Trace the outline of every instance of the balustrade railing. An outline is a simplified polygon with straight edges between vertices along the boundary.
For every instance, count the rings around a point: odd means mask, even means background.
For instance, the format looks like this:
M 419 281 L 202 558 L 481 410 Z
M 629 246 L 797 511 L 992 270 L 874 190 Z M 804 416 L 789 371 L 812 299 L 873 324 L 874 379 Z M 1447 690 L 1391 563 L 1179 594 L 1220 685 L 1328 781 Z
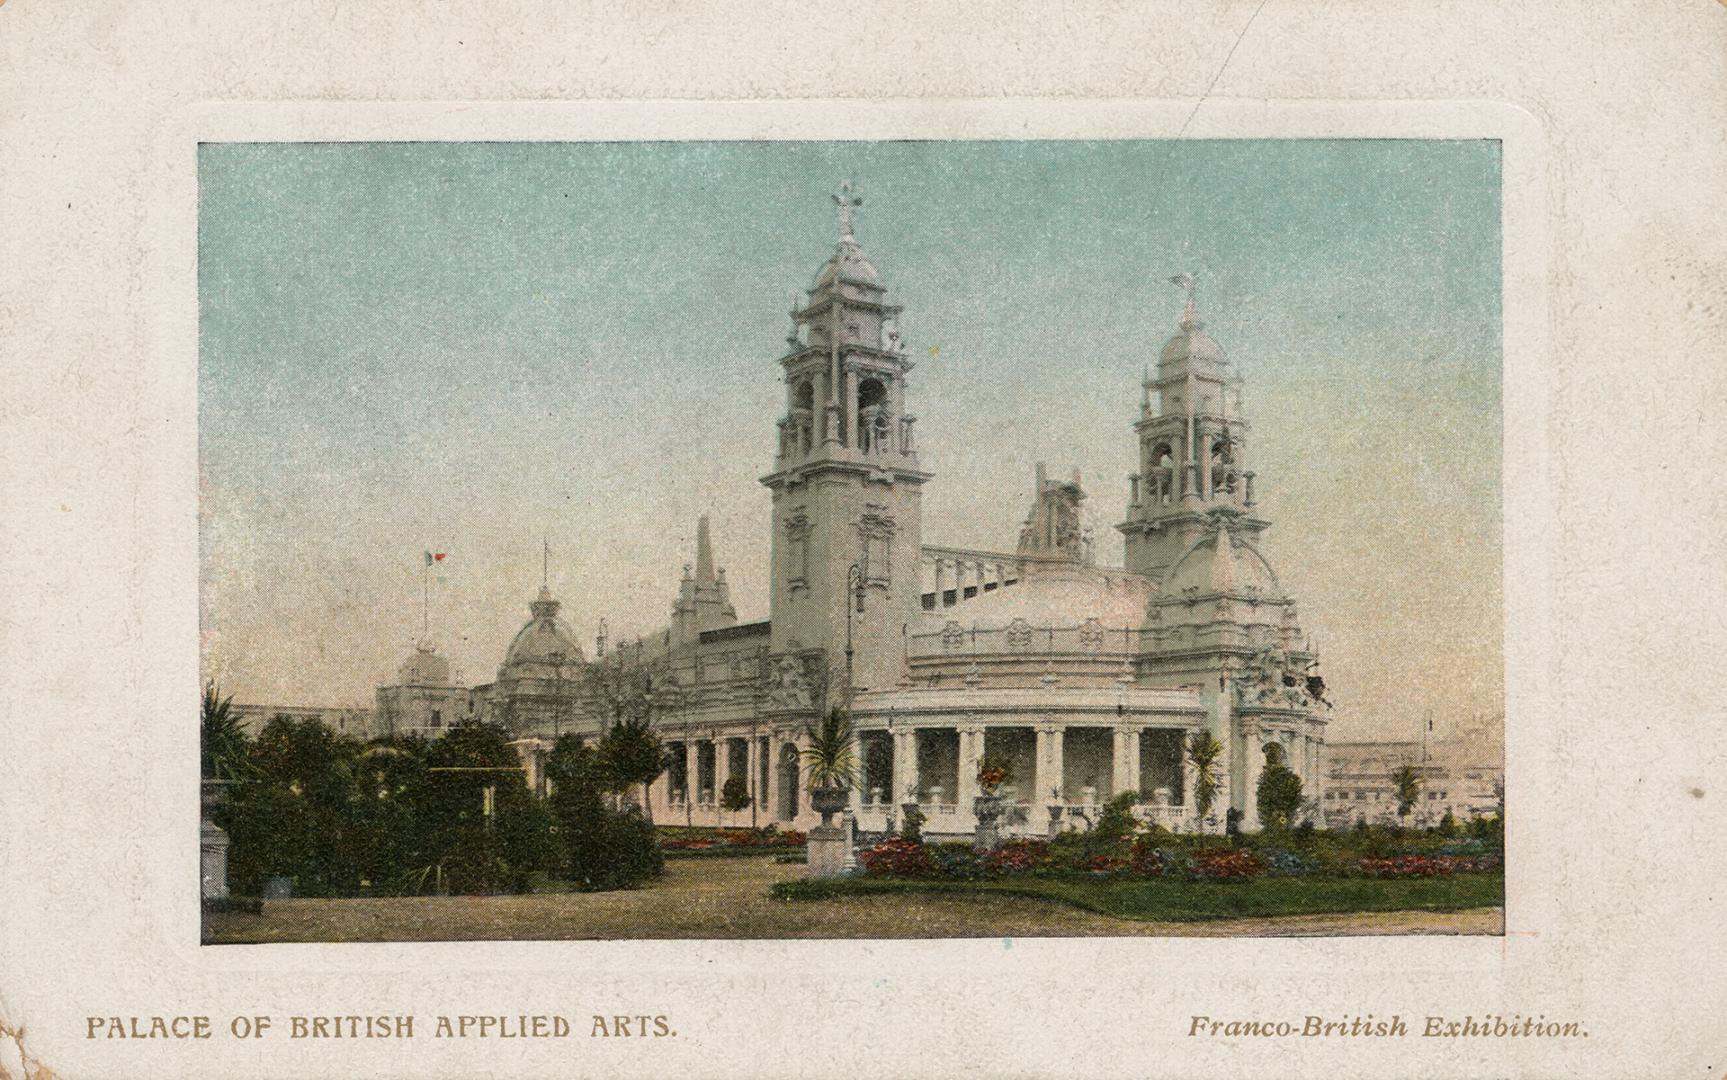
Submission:
M 1104 657 L 1122 657 L 1142 653 L 1151 641 L 1151 632 L 1140 629 L 1109 629 L 1096 622 L 1068 627 L 1038 627 L 1022 622 L 994 628 L 968 627 L 955 620 L 942 630 L 909 635 L 908 648 L 910 658 L 961 656 L 972 654 L 1094 654 Z

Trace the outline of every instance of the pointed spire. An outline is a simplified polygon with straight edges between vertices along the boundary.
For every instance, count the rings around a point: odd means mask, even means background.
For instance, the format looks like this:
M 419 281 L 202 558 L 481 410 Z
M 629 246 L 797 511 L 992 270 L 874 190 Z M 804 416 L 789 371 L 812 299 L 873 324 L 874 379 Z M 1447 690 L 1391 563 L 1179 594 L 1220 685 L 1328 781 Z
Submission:
M 715 575 L 708 516 L 704 514 L 698 518 L 697 531 L 696 585 L 698 589 L 709 588 L 715 584 Z
M 535 600 L 530 605 L 531 614 L 536 618 L 555 618 L 561 606 L 560 602 L 554 599 L 547 586 L 543 583 Z
M 854 195 L 851 180 L 842 181 L 840 194 L 833 195 L 832 198 L 838 209 L 840 229 L 840 243 L 845 244 L 855 244 L 856 240 L 853 231 L 853 209 L 863 206 L 863 198 Z
M 1195 299 L 1196 283 L 1195 277 L 1190 273 L 1184 272 L 1169 278 L 1170 283 L 1182 288 L 1185 293 L 1185 301 L 1180 325 L 1182 329 L 1191 331 L 1202 328 L 1204 324 L 1198 317 Z
M 1219 524 L 1211 568 L 1211 590 L 1216 593 L 1232 593 L 1235 588 L 1233 544 L 1227 528 Z

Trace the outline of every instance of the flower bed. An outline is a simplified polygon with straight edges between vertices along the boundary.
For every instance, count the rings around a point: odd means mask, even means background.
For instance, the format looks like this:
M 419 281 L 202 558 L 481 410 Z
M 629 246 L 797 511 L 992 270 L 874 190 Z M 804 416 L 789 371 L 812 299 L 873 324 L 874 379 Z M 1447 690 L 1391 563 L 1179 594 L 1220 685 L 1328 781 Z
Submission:
M 794 830 L 740 830 L 718 830 L 707 833 L 689 833 L 662 837 L 659 842 L 663 851 L 699 851 L 719 848 L 734 849 L 783 849 L 804 847 L 807 834 Z
M 1092 847 L 1072 840 L 1013 839 L 992 852 L 975 853 L 964 843 L 929 844 L 903 837 L 891 837 L 861 852 L 858 859 L 868 876 L 962 881 L 1025 878 L 1173 879 L 1200 882 L 1241 882 L 1262 877 L 1411 878 L 1497 872 L 1503 863 L 1498 855 L 1399 854 L 1382 858 L 1342 852 L 1316 853 L 1279 848 L 1218 845 L 1215 840 L 1196 847 L 1167 836 L 1142 833 L 1125 843 Z
M 1357 869 L 1367 876 L 1381 878 L 1437 877 L 1463 872 L 1486 872 L 1498 869 L 1501 863 L 1499 857 L 1490 855 L 1470 856 L 1440 855 L 1404 855 L 1391 858 L 1364 858 L 1357 861 Z

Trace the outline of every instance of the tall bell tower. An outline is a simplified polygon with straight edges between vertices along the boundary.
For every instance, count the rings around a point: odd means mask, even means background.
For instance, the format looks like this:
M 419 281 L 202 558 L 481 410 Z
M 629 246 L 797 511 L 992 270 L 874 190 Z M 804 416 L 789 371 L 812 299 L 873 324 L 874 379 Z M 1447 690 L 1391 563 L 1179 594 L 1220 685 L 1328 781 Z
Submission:
M 834 663 L 836 680 L 845 661 L 849 621 L 853 687 L 859 690 L 894 686 L 903 675 L 903 631 L 920 616 L 921 486 L 932 475 L 920 470 L 913 438 L 914 419 L 908 412 L 907 376 L 913 367 L 898 328 L 899 307 L 888 304 L 880 275 L 861 250 L 853 230 L 854 211 L 863 204 L 847 182 L 834 198 L 840 220 L 837 250 L 819 271 L 813 286 L 794 300 L 786 352 L 780 359 L 786 391 L 785 415 L 779 420 L 774 470 L 761 479 L 773 494 L 770 601 L 773 652 L 822 647 Z
M 1178 331 L 1164 346 L 1154 372 L 1148 367 L 1142 386 L 1141 414 L 1135 426 L 1139 444 L 1139 471 L 1129 476 L 1130 495 L 1127 519 L 1116 527 L 1125 535 L 1125 568 L 1162 580 L 1176 562 L 1223 515 L 1236 535 L 1252 541 L 1270 524 L 1256 516 L 1255 474 L 1247 465 L 1248 424 L 1242 412 L 1242 379 L 1198 316 L 1193 276 L 1184 273 L 1169 280 L 1184 289 L 1186 297 Z

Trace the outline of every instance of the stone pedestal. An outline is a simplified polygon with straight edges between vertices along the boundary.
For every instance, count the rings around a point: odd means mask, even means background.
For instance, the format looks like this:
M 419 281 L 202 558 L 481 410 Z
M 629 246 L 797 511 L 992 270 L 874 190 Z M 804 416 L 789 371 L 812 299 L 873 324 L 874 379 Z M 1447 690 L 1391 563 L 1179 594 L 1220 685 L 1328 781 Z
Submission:
M 202 900 L 226 900 L 230 895 L 227 873 L 227 856 L 230 840 L 226 832 L 214 823 L 213 816 L 225 800 L 225 792 L 230 782 L 207 777 L 202 779 L 200 791 L 200 871 Z
M 1066 808 L 1060 804 L 1052 804 L 1047 807 L 1049 815 L 1048 836 L 1052 840 L 1059 836 L 1063 830 L 1063 815 Z
M 845 875 L 848 850 L 846 829 L 830 826 L 817 826 L 809 830 L 806 849 L 807 855 L 807 876 L 811 878 L 835 877 Z
M 974 850 L 981 853 L 993 851 L 1001 845 L 1000 828 L 1000 821 L 1002 810 L 1002 801 L 999 796 L 985 795 L 974 798 L 974 813 L 977 821 L 974 843 Z
M 207 819 L 201 823 L 200 838 L 201 900 L 225 900 L 230 896 L 227 875 L 227 856 L 230 840 L 226 832 Z

